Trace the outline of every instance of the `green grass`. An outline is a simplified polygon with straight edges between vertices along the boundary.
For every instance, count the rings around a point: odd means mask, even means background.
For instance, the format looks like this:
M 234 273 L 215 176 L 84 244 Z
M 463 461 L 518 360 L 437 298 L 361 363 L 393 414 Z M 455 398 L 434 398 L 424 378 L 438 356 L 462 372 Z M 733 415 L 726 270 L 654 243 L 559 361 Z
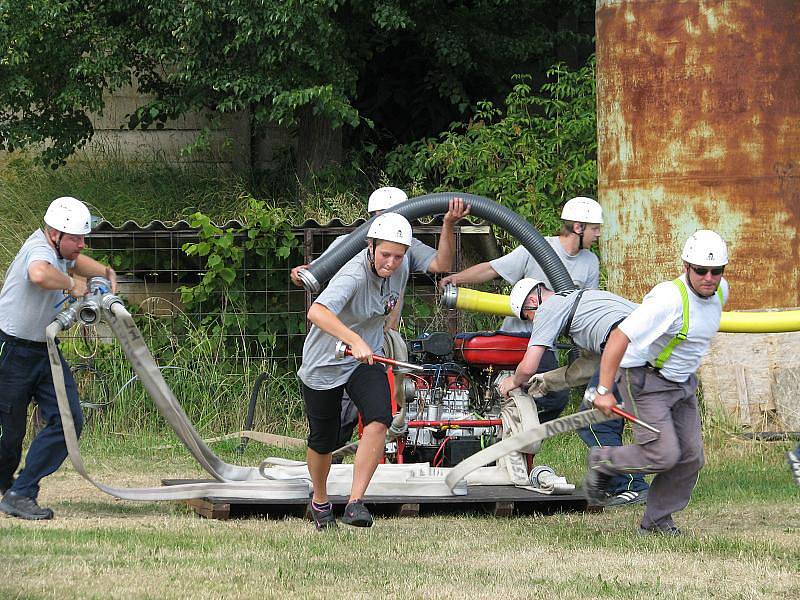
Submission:
M 0 532 L 7 571 L 15 576 L 0 581 L 0 598 L 274 598 L 297 597 L 367 598 L 384 597 L 433 598 L 606 598 L 792 598 L 800 594 L 800 526 L 800 490 L 793 483 L 783 457 L 790 444 L 741 442 L 718 430 L 706 430 L 708 461 L 689 507 L 675 518 L 689 535 L 678 539 L 642 538 L 633 535 L 642 507 L 607 510 L 602 514 L 565 513 L 497 518 L 476 511 L 416 518 L 379 517 L 373 530 L 341 529 L 318 535 L 307 521 L 298 517 L 237 519 L 225 522 L 198 518 L 181 503 L 137 503 L 117 501 L 86 484 L 68 465 L 44 481 L 41 501 L 56 509 L 57 519 L 44 523 L 29 523 L 0 517 Z M 98 480 L 123 486 L 154 485 L 160 477 L 199 477 L 203 475 L 181 447 L 165 447 L 172 439 L 163 435 L 115 435 L 90 430 L 81 442 L 88 468 Z M 582 473 L 585 450 L 574 435 L 547 440 L 538 458 L 569 473 Z M 237 439 L 211 445 L 225 461 L 255 466 L 265 456 L 301 457 L 301 451 L 282 452 L 251 442 L 243 458 L 236 455 Z

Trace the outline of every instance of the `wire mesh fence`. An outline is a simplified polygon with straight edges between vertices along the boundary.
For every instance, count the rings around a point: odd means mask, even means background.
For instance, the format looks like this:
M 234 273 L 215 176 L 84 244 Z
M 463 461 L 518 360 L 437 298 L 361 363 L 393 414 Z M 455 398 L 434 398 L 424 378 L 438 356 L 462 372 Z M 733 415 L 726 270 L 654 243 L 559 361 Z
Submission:
M 130 222 L 119 228 L 99 227 L 89 241 L 93 255 L 116 266 L 119 278 L 119 293 L 135 317 L 153 355 L 190 415 L 205 422 L 211 431 L 230 430 L 242 424 L 252 384 L 261 373 L 270 373 L 263 395 L 291 403 L 289 397 L 299 396 L 294 376 L 302 358 L 302 347 L 309 324 L 305 315 L 315 296 L 291 283 L 290 269 L 320 256 L 336 237 L 350 233 L 359 223 L 348 225 L 334 222 L 326 226 L 304 226 L 293 230 L 300 242 L 286 260 L 271 260 L 267 266 L 261 256 L 246 254 L 236 274 L 236 288 L 226 293 L 213 294 L 208 300 L 190 307 L 183 302 L 180 289 L 201 283 L 205 270 L 205 257 L 188 256 L 183 245 L 198 241 L 197 232 L 184 222 L 169 227 L 156 221 L 143 228 Z M 80 328 L 69 331 L 62 346 L 73 367 L 85 407 L 97 411 L 126 411 L 116 416 L 129 424 L 152 418 L 141 406 L 145 396 L 128 363 L 103 326 L 95 328 Z M 409 279 L 404 300 L 401 331 L 407 340 L 432 331 L 456 332 L 491 327 L 500 319 L 482 320 L 440 307 L 439 276 L 416 272 Z M 468 250 L 471 255 L 465 262 L 465 240 L 488 235 L 488 226 L 456 227 L 454 271 L 485 257 L 482 251 Z M 418 224 L 414 226 L 415 237 L 434 248 L 438 246 L 441 227 L 435 224 Z M 275 415 L 262 414 L 255 426 L 269 427 L 262 419 L 285 420 L 286 410 L 275 410 Z M 207 403 L 209 396 L 214 399 L 213 412 L 208 411 Z M 280 431 L 291 433 L 285 422 Z

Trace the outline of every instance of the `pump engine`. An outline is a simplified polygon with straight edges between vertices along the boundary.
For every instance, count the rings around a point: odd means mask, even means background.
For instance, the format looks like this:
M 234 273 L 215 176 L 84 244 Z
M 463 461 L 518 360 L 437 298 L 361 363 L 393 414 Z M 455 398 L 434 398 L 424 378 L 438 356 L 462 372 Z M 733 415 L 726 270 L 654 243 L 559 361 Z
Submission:
M 408 433 L 386 449 L 387 453 L 404 462 L 429 462 L 434 466 L 453 466 L 465 458 L 498 440 L 502 429 L 500 414 L 501 399 L 494 385 L 499 377 L 516 368 L 527 348 L 529 335 L 497 332 L 461 333 L 453 337 L 443 331 L 423 335 L 408 342 L 410 361 L 424 365 L 424 373 L 406 373 L 404 388 Z

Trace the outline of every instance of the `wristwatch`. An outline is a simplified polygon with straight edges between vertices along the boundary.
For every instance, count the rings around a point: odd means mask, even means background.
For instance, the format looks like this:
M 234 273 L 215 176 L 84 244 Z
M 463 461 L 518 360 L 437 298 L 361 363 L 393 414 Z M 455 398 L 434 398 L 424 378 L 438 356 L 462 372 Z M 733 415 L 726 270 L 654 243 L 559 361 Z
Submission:
M 596 391 L 597 395 L 604 395 L 609 393 L 609 389 L 601 385 L 597 385 Z

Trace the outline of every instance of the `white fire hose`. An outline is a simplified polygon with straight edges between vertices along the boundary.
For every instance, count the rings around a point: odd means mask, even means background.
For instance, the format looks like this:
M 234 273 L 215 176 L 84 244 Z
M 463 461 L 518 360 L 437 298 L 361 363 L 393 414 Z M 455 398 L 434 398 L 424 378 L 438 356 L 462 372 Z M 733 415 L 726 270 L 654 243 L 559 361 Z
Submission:
M 260 467 L 245 467 L 226 463 L 209 448 L 195 429 L 164 379 L 129 312 L 125 309 L 120 299 L 109 292 L 110 284 L 102 278 L 93 278 L 89 283 L 90 292 L 87 297 L 61 312 L 46 330 L 47 348 L 65 439 L 71 462 L 77 471 L 100 490 L 121 499 L 142 501 L 173 500 L 210 497 L 229 499 L 241 498 L 270 500 L 309 499 L 311 490 L 310 476 L 303 470 L 288 477 L 268 471 L 272 459 L 265 459 Z M 109 324 L 131 365 L 160 412 L 195 459 L 217 481 L 209 483 L 198 483 L 146 488 L 121 488 L 99 483 L 90 476 L 83 461 L 67 395 L 61 359 L 55 339 L 59 332 L 72 326 L 79 319 L 86 323 L 94 323 L 101 319 Z M 467 488 L 464 482 L 455 487 L 444 484 L 444 470 L 431 468 L 426 465 L 381 465 L 380 472 L 367 489 L 367 494 L 378 496 L 442 496 L 467 494 Z M 352 465 L 342 465 L 336 474 L 341 491 L 349 490 L 348 477 L 352 479 Z

